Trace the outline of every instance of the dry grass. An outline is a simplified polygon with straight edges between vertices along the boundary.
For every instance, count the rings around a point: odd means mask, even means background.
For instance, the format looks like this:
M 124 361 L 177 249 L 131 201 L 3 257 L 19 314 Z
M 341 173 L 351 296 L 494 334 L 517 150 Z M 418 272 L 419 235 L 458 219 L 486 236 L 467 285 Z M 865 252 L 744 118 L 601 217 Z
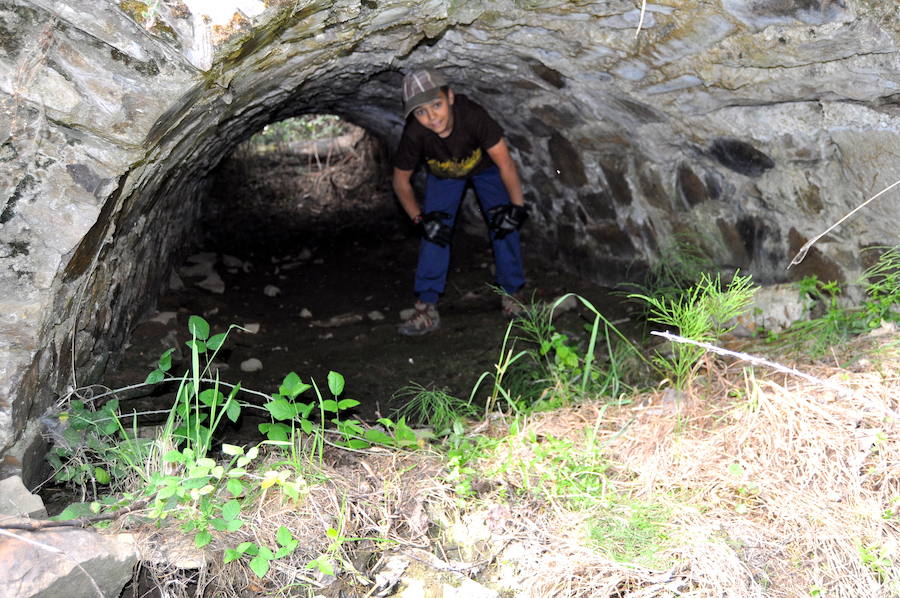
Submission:
M 802 596 L 871 597 L 900 595 L 900 517 L 883 517 L 900 499 L 900 441 L 897 414 L 900 358 L 881 338 L 861 340 L 857 346 L 843 348 L 846 356 L 868 352 L 876 356 L 855 373 L 838 367 L 817 366 L 811 374 L 853 389 L 849 397 L 780 375 L 763 378 L 766 373 L 718 369 L 718 379 L 680 398 L 666 392 L 647 397 L 643 406 L 601 410 L 596 403 L 534 417 L 525 432 L 584 443 L 584 429 L 597 426 L 604 456 L 612 463 L 607 470 L 611 490 L 635 499 L 670 504 L 676 542 L 665 548 L 675 565 L 663 572 L 615 564 L 584 545 L 584 522 L 573 521 L 574 514 L 561 510 L 531 530 L 542 541 L 544 554 L 524 596 Z M 885 557 L 880 568 L 864 564 L 863 549 Z M 521 442 L 517 459 L 526 462 L 534 458 L 532 444 Z M 510 485 L 522 485 L 519 475 L 507 475 Z
M 499 442 L 476 463 L 479 496 L 459 500 L 447 476 L 447 462 L 437 454 L 329 451 L 323 463 L 310 459 L 304 467 L 310 485 L 297 503 L 272 490 L 244 529 L 212 544 L 219 551 L 245 540 L 274 547 L 276 529 L 285 524 L 301 542 L 296 553 L 272 563 L 273 569 L 262 582 L 241 561 L 222 566 L 220 555 L 211 554 L 199 580 L 210 595 L 297 596 L 313 590 L 324 595 L 366 596 L 388 555 L 400 554 L 457 576 L 467 576 L 522 597 L 783 597 L 822 596 L 846 598 L 900 596 L 900 515 L 884 516 L 889 509 L 900 512 L 900 431 L 895 414 L 900 406 L 900 337 L 868 338 L 843 348 L 846 355 L 869 355 L 849 368 L 819 365 L 806 372 L 852 390 L 850 396 L 784 375 L 714 361 L 686 395 L 664 392 L 643 396 L 640 404 L 613 408 L 594 401 L 520 420 L 518 433 L 510 435 L 507 421 L 495 418 L 482 427 Z M 644 504 L 663 508 L 659 538 L 650 537 L 652 563 L 618 558 L 587 538 L 600 516 L 626 522 Z M 563 458 L 602 458 L 603 489 L 595 503 L 574 508 L 564 487 L 557 493 L 542 491 L 536 480 L 552 478 L 569 465 L 541 460 L 552 445 L 570 447 Z M 340 571 L 337 582 L 307 567 L 308 562 L 326 553 Z M 192 586 L 169 577 L 169 596 L 187 595 Z M 325 534 L 330 527 L 351 539 L 336 546 Z M 863 551 L 883 557 L 879 566 L 864 563 Z

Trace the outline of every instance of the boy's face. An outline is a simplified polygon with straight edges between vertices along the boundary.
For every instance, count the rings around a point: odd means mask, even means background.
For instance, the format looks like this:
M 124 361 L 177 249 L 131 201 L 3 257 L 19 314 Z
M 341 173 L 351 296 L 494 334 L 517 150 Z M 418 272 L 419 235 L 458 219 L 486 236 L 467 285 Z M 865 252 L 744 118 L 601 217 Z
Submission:
M 448 90 L 448 92 L 440 91 L 439 97 L 431 101 L 419 106 L 413 111 L 413 115 L 420 124 L 435 133 L 441 137 L 447 137 L 451 134 L 453 127 L 453 114 L 452 107 L 454 100 L 453 90 Z

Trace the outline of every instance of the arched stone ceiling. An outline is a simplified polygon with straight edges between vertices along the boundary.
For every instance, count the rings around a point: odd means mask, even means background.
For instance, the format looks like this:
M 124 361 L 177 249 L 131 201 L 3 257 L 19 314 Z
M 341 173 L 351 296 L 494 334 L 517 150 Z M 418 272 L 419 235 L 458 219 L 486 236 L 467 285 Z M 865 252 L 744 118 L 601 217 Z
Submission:
M 687 234 L 722 265 L 751 271 L 759 282 L 776 282 L 809 273 L 849 281 L 863 266 L 862 247 L 896 243 L 897 199 L 875 203 L 818 244 L 799 268 L 785 270 L 795 250 L 877 190 L 900 178 L 897 50 L 900 10 L 894 3 L 872 0 L 663 0 L 647 4 L 639 34 L 640 1 L 481 0 L 271 0 L 241 0 L 229 23 L 214 26 L 179 0 L 0 0 L 0 443 L 9 470 L 34 436 L 22 430 L 69 386 L 93 380 L 126 336 L 130 325 L 151 303 L 178 250 L 193 231 L 210 170 L 236 145 L 268 122 L 308 112 L 333 112 L 368 129 L 391 147 L 401 128 L 398 86 L 405 68 L 424 65 L 442 68 L 457 90 L 482 102 L 503 125 L 524 178 L 532 211 L 531 240 L 571 272 L 613 284 L 661 256 L 674 233 Z

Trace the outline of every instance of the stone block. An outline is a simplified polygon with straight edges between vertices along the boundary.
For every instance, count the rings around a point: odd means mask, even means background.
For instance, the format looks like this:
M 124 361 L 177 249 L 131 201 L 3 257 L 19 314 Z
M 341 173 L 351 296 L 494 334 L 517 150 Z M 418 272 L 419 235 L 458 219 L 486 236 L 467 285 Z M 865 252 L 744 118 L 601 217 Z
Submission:
M 47 511 L 41 498 L 37 495 L 30 493 L 19 476 L 12 476 L 0 481 L 0 516 L 26 517 L 33 519 L 43 519 L 47 517 Z
M 124 534 L 105 536 L 90 530 L 50 528 L 38 532 L 16 531 L 9 535 L 0 536 L 0 598 L 94 598 L 101 596 L 118 597 L 126 583 L 131 579 L 138 556 L 135 539 L 130 535 Z

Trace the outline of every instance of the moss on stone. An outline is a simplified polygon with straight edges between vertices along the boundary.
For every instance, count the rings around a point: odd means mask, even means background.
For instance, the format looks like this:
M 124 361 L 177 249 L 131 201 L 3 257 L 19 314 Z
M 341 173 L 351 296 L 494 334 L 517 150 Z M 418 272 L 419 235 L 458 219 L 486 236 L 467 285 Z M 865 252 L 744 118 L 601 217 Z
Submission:
M 149 8 L 148 4 L 139 0 L 120 0 L 119 7 L 137 23 L 141 23 L 145 21 L 149 13 Z

